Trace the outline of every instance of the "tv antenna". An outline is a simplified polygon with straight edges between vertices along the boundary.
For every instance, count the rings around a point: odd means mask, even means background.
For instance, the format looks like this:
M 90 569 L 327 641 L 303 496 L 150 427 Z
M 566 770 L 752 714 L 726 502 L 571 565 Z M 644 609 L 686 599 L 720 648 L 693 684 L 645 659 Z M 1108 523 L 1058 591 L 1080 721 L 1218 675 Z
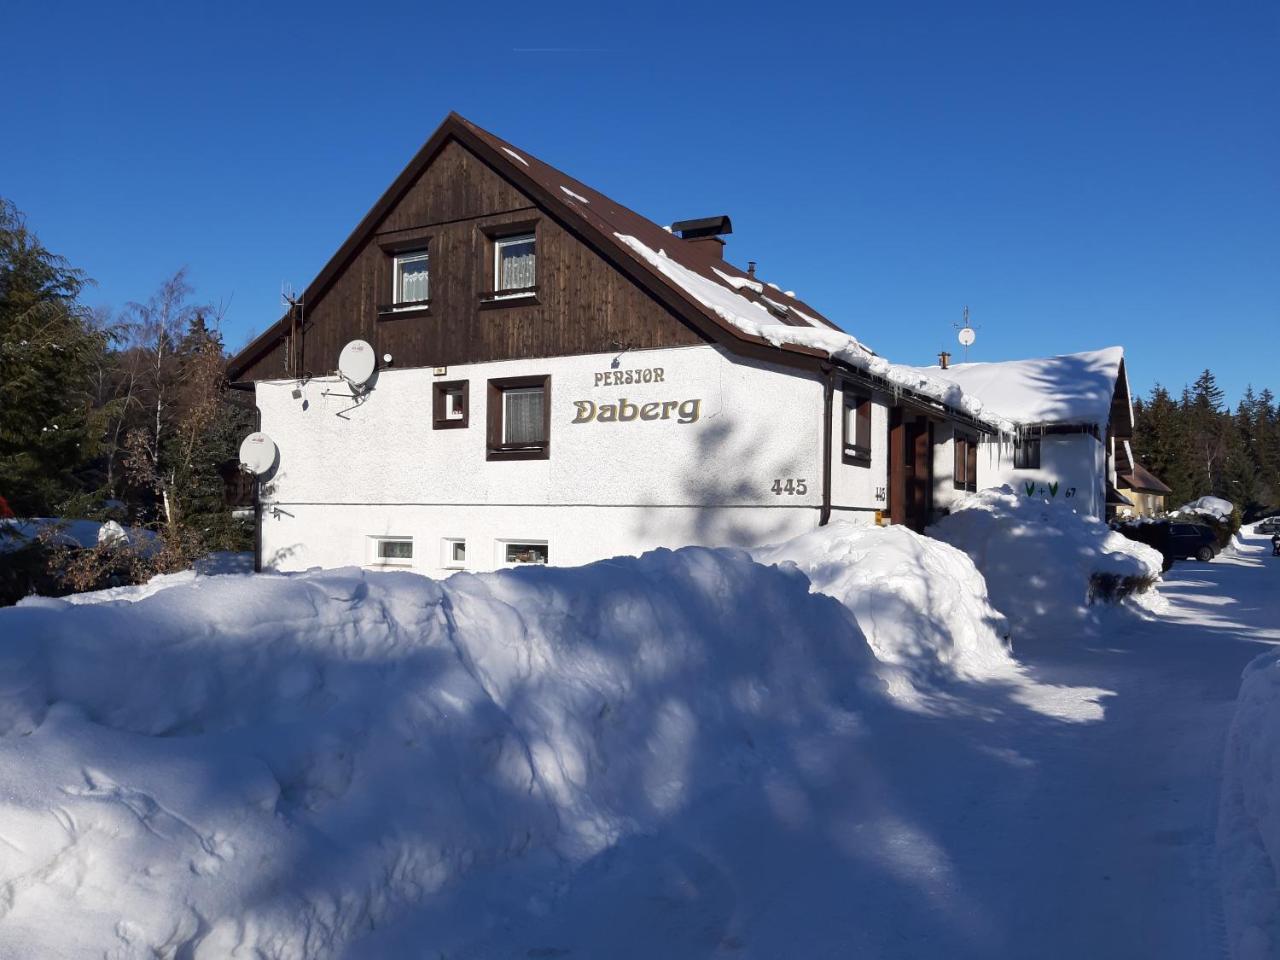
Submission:
M 964 348 L 964 356 L 965 362 L 968 362 L 968 352 L 969 348 L 976 340 L 976 328 L 971 325 L 969 317 L 969 309 L 966 304 L 963 311 L 963 324 L 953 324 L 953 328 L 958 330 L 957 338 L 959 342 Z

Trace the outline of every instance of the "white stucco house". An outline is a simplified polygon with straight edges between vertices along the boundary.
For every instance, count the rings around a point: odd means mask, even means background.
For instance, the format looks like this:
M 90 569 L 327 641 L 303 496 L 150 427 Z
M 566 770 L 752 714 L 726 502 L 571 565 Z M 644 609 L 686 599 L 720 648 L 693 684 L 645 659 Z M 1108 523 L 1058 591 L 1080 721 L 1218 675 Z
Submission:
M 972 450 L 947 438 L 936 448 L 935 471 L 938 476 L 950 475 L 954 482 L 940 485 L 934 505 L 940 511 L 968 490 L 1007 484 L 1020 493 L 1070 502 L 1080 512 L 1105 520 L 1111 508 L 1129 503 L 1117 490 L 1117 463 L 1124 471 L 1131 460 L 1127 447 L 1135 425 L 1122 347 L 1111 348 L 1039 359 L 972 363 L 928 368 L 930 374 L 950 381 L 967 394 L 978 398 L 986 408 L 1002 412 L 1012 423 L 1004 431 L 981 436 Z
M 360 564 L 409 568 L 434 575 L 524 563 L 577 564 L 664 545 L 762 545 L 841 518 L 924 527 L 953 490 L 951 467 L 941 447 L 959 440 L 995 454 L 997 418 L 953 379 L 888 362 L 795 295 L 724 259 L 729 217 L 688 220 L 663 227 L 452 113 L 380 198 L 286 315 L 232 358 L 228 373 L 234 387 L 254 393 L 264 451 L 254 505 L 258 567 L 285 570 Z M 368 359 L 372 375 L 357 382 L 338 373 L 344 347 Z M 1095 493 L 1081 477 L 1075 494 L 1089 500 Z

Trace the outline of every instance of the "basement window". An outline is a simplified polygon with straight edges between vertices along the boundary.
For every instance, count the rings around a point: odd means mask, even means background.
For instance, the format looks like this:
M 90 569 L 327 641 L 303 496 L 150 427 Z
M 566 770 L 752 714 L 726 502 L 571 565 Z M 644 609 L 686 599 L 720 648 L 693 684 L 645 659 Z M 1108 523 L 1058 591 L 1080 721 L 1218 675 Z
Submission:
M 393 278 L 393 307 L 397 309 L 405 309 L 424 305 L 429 299 L 429 258 L 426 249 L 397 253 L 394 257 Z
M 413 558 L 413 537 L 393 537 L 381 536 L 372 538 L 373 562 L 379 565 L 404 566 L 411 566 Z
M 546 564 L 548 560 L 548 543 L 544 541 L 511 541 L 502 543 L 503 551 L 503 562 L 509 564 Z
M 1041 438 L 1022 437 L 1015 440 L 1014 449 L 1013 465 L 1015 469 L 1039 469 L 1041 464 Z
M 461 538 L 444 538 L 442 542 L 442 566 L 451 569 L 463 569 L 466 564 L 466 540 Z
M 842 427 L 842 459 L 845 464 L 870 467 L 871 457 L 871 397 L 855 392 L 849 384 L 842 388 L 843 401 Z

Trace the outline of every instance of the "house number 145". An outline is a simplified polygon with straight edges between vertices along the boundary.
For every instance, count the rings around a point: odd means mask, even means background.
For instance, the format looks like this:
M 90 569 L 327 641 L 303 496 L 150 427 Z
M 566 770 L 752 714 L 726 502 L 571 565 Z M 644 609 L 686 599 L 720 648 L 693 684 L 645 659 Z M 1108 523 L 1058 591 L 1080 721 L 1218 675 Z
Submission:
M 774 479 L 771 489 L 774 494 L 779 496 L 784 495 L 803 495 L 807 493 L 807 484 L 804 478 L 799 479 L 787 478 L 787 479 Z

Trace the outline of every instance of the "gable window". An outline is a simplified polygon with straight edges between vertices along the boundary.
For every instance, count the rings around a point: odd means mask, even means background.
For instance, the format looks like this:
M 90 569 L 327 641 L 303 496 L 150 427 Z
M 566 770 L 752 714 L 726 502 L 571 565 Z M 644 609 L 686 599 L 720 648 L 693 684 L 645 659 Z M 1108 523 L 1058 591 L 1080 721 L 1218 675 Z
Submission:
M 372 542 L 373 563 L 381 565 L 406 566 L 412 565 L 413 555 L 413 541 L 411 537 L 380 536 L 371 538 Z
M 439 382 L 433 384 L 433 429 L 465 428 L 469 425 L 469 381 L 459 381 Z
M 977 471 L 977 443 L 975 439 L 961 434 L 957 432 L 954 437 L 954 462 L 953 481 L 955 489 L 970 491 L 976 491 L 977 487 L 976 475 Z
M 1015 469 L 1039 469 L 1041 464 L 1041 440 L 1037 437 L 1021 437 L 1015 440 L 1014 449 L 1013 465 Z
M 545 376 L 490 379 L 488 394 L 488 459 L 547 459 L 549 455 L 550 377 Z
M 494 239 L 494 289 L 497 296 L 514 296 L 528 291 L 536 286 L 536 246 L 534 233 Z
M 871 461 L 871 413 L 872 403 L 870 397 L 855 392 L 850 384 L 846 384 L 842 390 L 843 400 L 842 423 L 842 459 L 844 463 L 861 466 L 869 466 Z
M 393 306 L 400 308 L 423 305 L 429 298 L 429 257 L 426 249 L 411 251 L 405 251 L 394 255 L 393 278 Z

